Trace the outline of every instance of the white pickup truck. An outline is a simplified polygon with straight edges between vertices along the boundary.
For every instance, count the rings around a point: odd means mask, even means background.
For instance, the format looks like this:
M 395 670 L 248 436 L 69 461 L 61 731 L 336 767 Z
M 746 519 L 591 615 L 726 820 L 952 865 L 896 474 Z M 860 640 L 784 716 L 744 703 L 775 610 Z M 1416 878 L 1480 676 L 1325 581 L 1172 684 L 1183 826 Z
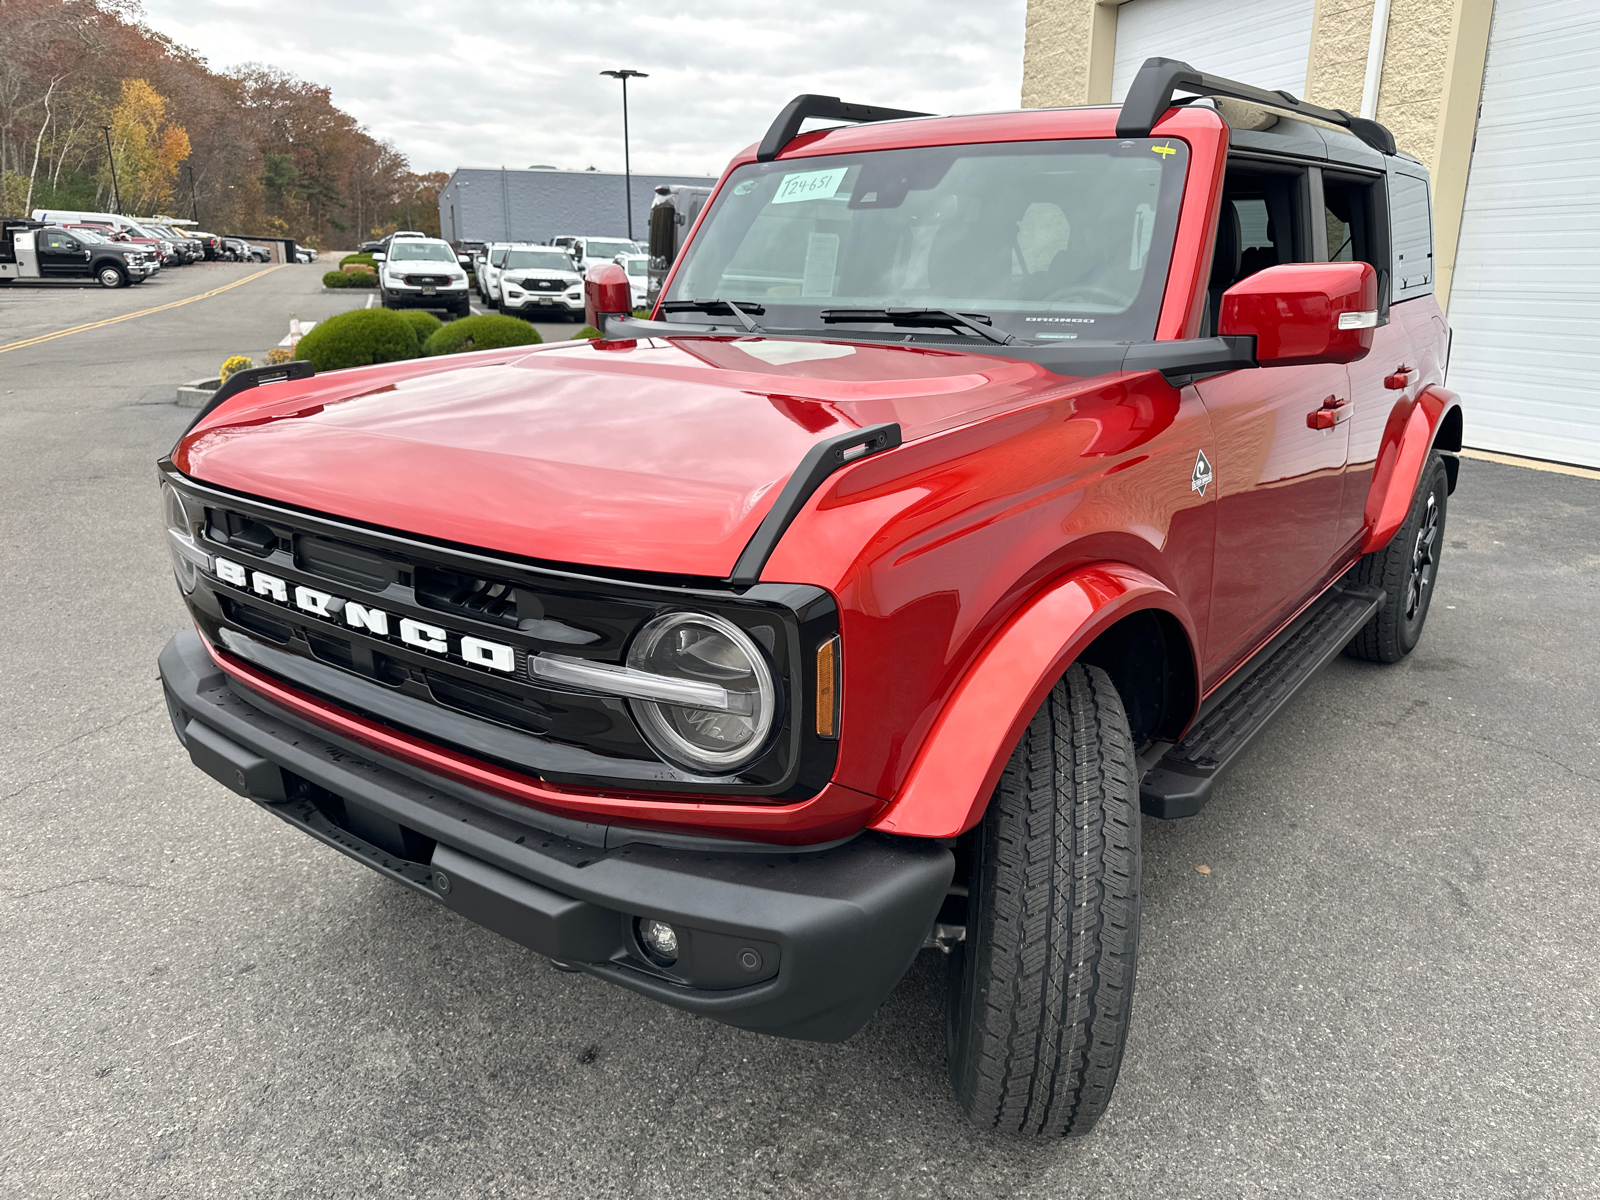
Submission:
M 93 279 L 108 289 L 142 282 L 158 267 L 157 254 L 136 243 L 118 243 L 87 229 L 66 230 L 29 219 L 0 219 L 0 286 L 15 280 Z

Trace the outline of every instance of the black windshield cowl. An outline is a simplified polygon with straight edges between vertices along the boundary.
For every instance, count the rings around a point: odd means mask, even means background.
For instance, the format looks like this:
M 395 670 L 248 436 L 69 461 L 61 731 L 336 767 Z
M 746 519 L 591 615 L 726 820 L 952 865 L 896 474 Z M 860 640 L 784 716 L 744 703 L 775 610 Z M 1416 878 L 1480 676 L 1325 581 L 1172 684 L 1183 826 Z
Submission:
M 860 324 L 885 323 L 903 327 L 939 327 L 974 332 L 985 340 L 1000 345 L 1010 344 L 1016 340 L 1012 335 L 1000 334 L 984 326 L 992 325 L 992 319 L 984 314 L 963 314 L 935 308 L 835 308 L 822 310 L 818 316 L 826 324 Z
M 660 307 L 662 312 L 698 312 L 713 315 L 731 314 L 751 333 L 766 332 L 746 314 L 763 315 L 766 311 L 764 306 L 754 303 L 735 303 L 719 299 L 665 301 Z

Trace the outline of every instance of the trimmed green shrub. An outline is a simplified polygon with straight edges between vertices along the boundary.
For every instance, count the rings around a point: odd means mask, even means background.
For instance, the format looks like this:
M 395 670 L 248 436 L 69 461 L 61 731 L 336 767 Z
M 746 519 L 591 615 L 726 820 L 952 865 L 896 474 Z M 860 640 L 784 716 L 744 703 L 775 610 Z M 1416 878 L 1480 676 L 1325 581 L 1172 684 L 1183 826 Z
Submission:
M 319 372 L 323 371 L 416 358 L 419 353 L 417 336 L 411 324 L 394 311 L 382 308 L 352 310 L 321 321 L 298 342 L 295 357 L 311 362 Z
M 591 326 L 586 325 L 573 335 L 571 340 L 590 339 L 597 339 L 601 337 L 600 331 Z
M 363 253 L 353 253 L 343 257 L 338 264 L 341 269 L 349 265 L 361 265 L 375 270 L 377 265 L 371 254 Z
M 322 282 L 325 287 L 342 288 L 350 286 L 350 277 L 341 271 L 329 271 L 324 274 Z
M 426 355 L 442 355 L 478 350 L 496 349 L 541 343 L 542 339 L 537 331 L 527 322 L 514 317 L 496 314 L 488 314 L 459 318 L 446 324 L 427 339 L 422 351 Z
M 398 315 L 412 327 L 417 336 L 419 346 L 442 327 L 443 322 L 432 313 L 419 309 L 398 310 Z
M 373 272 L 357 270 L 345 274 L 346 286 L 353 288 L 374 288 L 378 286 L 378 276 Z

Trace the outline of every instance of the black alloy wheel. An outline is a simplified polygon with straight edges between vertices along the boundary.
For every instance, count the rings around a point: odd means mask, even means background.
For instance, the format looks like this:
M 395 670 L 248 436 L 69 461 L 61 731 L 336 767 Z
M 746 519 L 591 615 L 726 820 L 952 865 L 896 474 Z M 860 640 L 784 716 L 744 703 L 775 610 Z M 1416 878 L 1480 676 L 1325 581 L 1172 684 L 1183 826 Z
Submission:
M 1393 664 L 1410 653 L 1418 643 L 1437 583 L 1449 495 L 1448 472 L 1442 457 L 1434 451 L 1426 461 L 1411 508 L 1402 527 L 1385 547 L 1362 557 L 1350 575 L 1354 583 L 1380 587 L 1385 593 L 1385 604 L 1346 647 L 1346 654 L 1357 659 Z

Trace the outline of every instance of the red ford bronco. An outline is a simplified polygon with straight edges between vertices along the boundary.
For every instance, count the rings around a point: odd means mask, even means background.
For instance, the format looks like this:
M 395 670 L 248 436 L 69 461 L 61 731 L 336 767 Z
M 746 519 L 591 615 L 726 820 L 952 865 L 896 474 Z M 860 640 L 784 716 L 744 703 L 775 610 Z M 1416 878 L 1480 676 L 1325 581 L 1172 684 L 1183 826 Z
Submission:
M 586 284 L 602 339 L 312 374 L 307 363 L 235 374 L 159 467 L 173 564 L 195 628 L 172 639 L 159 663 L 176 732 L 201 770 L 311 836 L 558 963 L 693 1013 L 785 1037 L 839 1041 L 863 1025 L 924 947 L 949 957 L 948 1068 L 960 1106 L 984 1127 L 1052 1134 L 1084 1134 L 1108 1106 L 1129 1027 L 1140 922 L 1140 816 L 1187 817 L 1305 680 L 1338 653 L 1393 663 L 1414 648 L 1429 610 L 1462 431 L 1459 401 L 1441 387 L 1450 339 L 1433 294 L 1427 173 L 1376 123 L 1152 58 L 1122 105 L 939 118 L 803 95 L 723 175 L 648 319 L 636 319 L 618 268 L 597 268 Z M 808 117 L 855 123 L 803 134 Z

